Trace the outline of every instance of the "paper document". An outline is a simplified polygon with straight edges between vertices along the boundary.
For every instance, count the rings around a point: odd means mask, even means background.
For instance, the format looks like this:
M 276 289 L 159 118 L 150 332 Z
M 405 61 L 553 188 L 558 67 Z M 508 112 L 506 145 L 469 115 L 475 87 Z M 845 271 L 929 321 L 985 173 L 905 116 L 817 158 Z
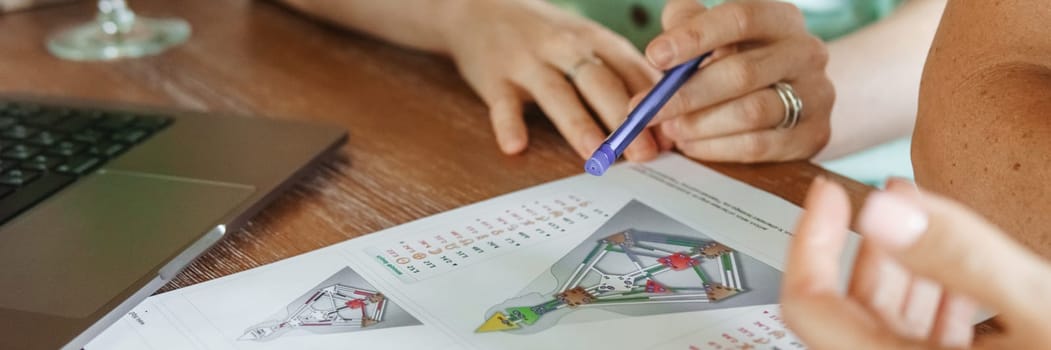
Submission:
M 778 296 L 788 241 L 801 209 L 779 198 L 722 175 L 677 155 L 667 155 L 646 164 L 620 163 L 602 177 L 581 175 L 512 193 L 365 236 L 264 266 L 149 298 L 87 346 L 86 350 L 113 349 L 310 349 L 353 348 L 410 349 L 804 349 L 786 329 L 779 315 Z M 854 255 L 854 241 L 842 264 Z

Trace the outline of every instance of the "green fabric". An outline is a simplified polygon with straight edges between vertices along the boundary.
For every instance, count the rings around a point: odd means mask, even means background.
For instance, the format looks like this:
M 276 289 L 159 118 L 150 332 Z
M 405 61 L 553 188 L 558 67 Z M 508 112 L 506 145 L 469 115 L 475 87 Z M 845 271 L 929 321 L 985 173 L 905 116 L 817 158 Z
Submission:
M 660 17 L 665 0 L 548 0 L 553 3 L 593 19 L 626 37 L 637 47 L 641 49 L 654 37 L 661 32 Z M 806 18 L 808 29 L 816 35 L 826 40 L 831 40 L 874 22 L 892 12 L 903 0 L 784 0 L 798 5 Z M 715 6 L 728 0 L 698 0 L 708 6 Z

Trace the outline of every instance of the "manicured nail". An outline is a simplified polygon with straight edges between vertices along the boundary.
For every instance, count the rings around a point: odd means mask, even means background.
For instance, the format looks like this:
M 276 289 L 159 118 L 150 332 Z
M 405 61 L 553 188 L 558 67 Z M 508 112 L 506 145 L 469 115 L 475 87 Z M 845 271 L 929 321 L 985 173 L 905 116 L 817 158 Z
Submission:
M 893 248 L 903 249 L 913 244 L 927 229 L 929 224 L 927 215 L 915 205 L 891 193 L 881 191 L 870 194 L 859 216 L 859 228 L 864 236 L 871 238 L 881 243 Z
M 646 51 L 646 56 L 654 67 L 661 69 L 666 68 L 674 58 L 675 54 L 675 49 L 670 41 L 666 39 L 658 39 L 650 44 Z

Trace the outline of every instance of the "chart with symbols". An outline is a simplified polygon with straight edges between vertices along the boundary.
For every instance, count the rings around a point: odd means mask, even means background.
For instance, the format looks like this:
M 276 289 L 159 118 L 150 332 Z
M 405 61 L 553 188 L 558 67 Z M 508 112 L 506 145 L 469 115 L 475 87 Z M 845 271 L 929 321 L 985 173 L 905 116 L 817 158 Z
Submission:
M 460 225 L 436 228 L 399 241 L 395 244 L 387 246 L 376 246 L 365 249 L 368 253 L 374 255 L 375 260 L 404 282 L 415 282 L 545 241 L 562 236 L 569 230 L 589 222 L 600 222 L 611 215 L 602 205 L 579 194 L 563 194 L 544 199 L 530 201 L 514 206 L 499 208 Z

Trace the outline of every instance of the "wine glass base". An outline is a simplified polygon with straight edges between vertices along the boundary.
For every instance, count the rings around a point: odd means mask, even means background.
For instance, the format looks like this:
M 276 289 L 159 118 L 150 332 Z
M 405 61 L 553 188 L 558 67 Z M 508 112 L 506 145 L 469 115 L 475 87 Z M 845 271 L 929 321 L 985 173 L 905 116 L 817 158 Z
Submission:
M 185 42 L 190 36 L 191 31 L 188 23 L 178 19 L 154 19 L 138 17 L 131 29 L 127 33 L 117 34 L 109 34 L 103 31 L 102 26 L 96 22 L 86 23 L 58 33 L 48 41 L 47 46 L 51 54 L 64 59 L 82 61 L 103 61 L 154 55 Z

